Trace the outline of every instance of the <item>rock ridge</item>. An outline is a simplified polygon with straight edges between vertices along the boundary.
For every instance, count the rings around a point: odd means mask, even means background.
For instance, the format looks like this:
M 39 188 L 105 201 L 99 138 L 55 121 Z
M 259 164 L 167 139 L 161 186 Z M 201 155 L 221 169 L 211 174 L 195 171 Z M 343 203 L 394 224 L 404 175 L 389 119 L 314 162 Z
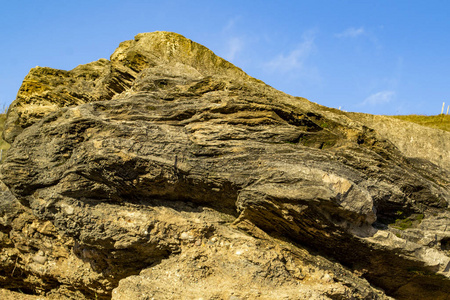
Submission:
M 36 67 L 30 70 L 18 92 L 17 97 L 8 110 L 8 116 L 3 134 L 4 139 L 9 143 L 25 128 L 33 124 L 43 116 L 61 107 L 76 105 L 89 102 L 108 100 L 130 88 L 133 82 L 138 78 L 141 71 L 151 68 L 153 72 L 171 75 L 186 73 L 195 78 L 200 78 L 214 75 L 259 82 L 227 61 L 217 56 L 209 49 L 178 34 L 170 32 L 139 33 L 134 40 L 122 42 L 111 56 L 110 60 L 102 59 L 85 65 L 81 65 L 70 71 L 58 70 L 46 67 Z
M 12 145 L 0 169 L 3 195 L 0 201 L 0 263 L 0 283 L 9 290 L 20 289 L 50 297 L 124 299 L 131 295 L 137 299 L 207 298 L 212 299 L 270 299 L 286 297 L 296 299 L 412 299 L 446 299 L 450 291 L 450 233 L 449 228 L 450 175 L 445 150 L 435 159 L 432 154 L 450 142 L 450 133 L 435 134 L 439 141 L 426 151 L 395 140 L 393 135 L 369 118 L 332 109 L 278 91 L 253 78 L 204 47 L 174 33 L 156 32 L 137 35 L 134 40 L 122 42 L 108 61 L 104 59 L 66 71 L 38 67 L 30 71 L 8 113 L 4 136 Z M 68 275 L 66 268 L 77 271 Z

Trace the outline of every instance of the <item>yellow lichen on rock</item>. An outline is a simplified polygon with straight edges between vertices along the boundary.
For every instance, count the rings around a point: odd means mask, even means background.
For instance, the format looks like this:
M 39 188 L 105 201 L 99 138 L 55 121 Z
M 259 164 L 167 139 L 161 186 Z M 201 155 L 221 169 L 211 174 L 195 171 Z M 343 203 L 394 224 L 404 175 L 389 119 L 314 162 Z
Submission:
M 167 67 L 191 74 L 200 73 L 201 77 L 210 76 L 218 76 L 263 83 L 248 75 L 240 69 L 229 62 L 215 55 L 211 50 L 176 33 L 159 31 L 150 33 L 142 33 L 137 35 L 134 40 L 122 42 L 110 57 L 110 61 L 103 59 L 79 66 L 70 71 L 59 70 L 46 67 L 34 67 L 25 78 L 15 100 L 10 107 L 8 117 L 5 124 L 4 139 L 10 143 L 25 128 L 33 124 L 46 115 L 59 108 L 90 102 L 111 99 L 115 96 L 131 88 L 139 74 L 149 68 Z

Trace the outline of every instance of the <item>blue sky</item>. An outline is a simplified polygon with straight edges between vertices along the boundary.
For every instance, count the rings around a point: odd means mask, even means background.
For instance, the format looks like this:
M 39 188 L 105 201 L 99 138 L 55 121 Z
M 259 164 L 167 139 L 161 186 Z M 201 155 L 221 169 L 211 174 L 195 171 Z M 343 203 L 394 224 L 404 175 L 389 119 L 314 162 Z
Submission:
M 320 104 L 345 110 L 378 114 L 440 114 L 443 101 L 450 105 L 450 1 L 384 1 L 343 0 L 287 1 L 197 1 L 116 1 L 82 1 L 23 1 L 2 1 L 0 16 L 0 53 L 2 60 L 0 67 L 0 107 L 10 104 L 14 99 L 23 79 L 30 69 L 38 65 L 68 70 L 78 65 L 109 57 L 121 41 L 132 39 L 137 33 L 161 30 L 177 32 L 207 47 L 253 76 L 284 92 L 309 99 Z

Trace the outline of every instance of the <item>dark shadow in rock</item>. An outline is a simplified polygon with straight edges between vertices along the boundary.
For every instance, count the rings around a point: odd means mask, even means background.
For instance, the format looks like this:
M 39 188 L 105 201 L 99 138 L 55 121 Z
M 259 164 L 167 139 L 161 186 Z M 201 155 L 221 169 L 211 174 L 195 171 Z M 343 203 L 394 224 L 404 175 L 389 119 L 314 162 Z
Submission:
M 413 299 L 418 295 L 423 299 L 446 299 L 450 293 L 450 280 L 446 280 L 444 276 L 437 275 L 430 270 L 422 263 L 404 258 L 394 251 L 388 251 L 374 248 L 337 227 L 324 217 L 320 208 L 312 206 L 302 211 L 300 216 L 295 217 L 293 222 L 287 220 L 275 210 L 260 205 L 248 207 L 242 216 L 275 238 L 288 240 L 306 249 L 340 263 L 354 271 L 360 272 L 371 284 L 384 290 L 386 294 L 399 299 Z

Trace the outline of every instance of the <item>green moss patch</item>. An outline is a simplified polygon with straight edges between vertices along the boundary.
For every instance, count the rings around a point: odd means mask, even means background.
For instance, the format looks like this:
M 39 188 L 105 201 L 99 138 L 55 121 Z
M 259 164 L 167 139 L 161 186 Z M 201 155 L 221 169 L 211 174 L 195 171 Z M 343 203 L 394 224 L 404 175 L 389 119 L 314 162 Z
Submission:
M 401 230 L 405 230 L 409 228 L 417 227 L 421 222 L 423 220 L 424 216 L 423 214 L 413 214 L 409 216 L 410 217 L 396 219 L 394 223 L 390 225 L 393 226 L 391 227 Z M 401 216 L 402 214 L 397 213 L 397 215 Z

